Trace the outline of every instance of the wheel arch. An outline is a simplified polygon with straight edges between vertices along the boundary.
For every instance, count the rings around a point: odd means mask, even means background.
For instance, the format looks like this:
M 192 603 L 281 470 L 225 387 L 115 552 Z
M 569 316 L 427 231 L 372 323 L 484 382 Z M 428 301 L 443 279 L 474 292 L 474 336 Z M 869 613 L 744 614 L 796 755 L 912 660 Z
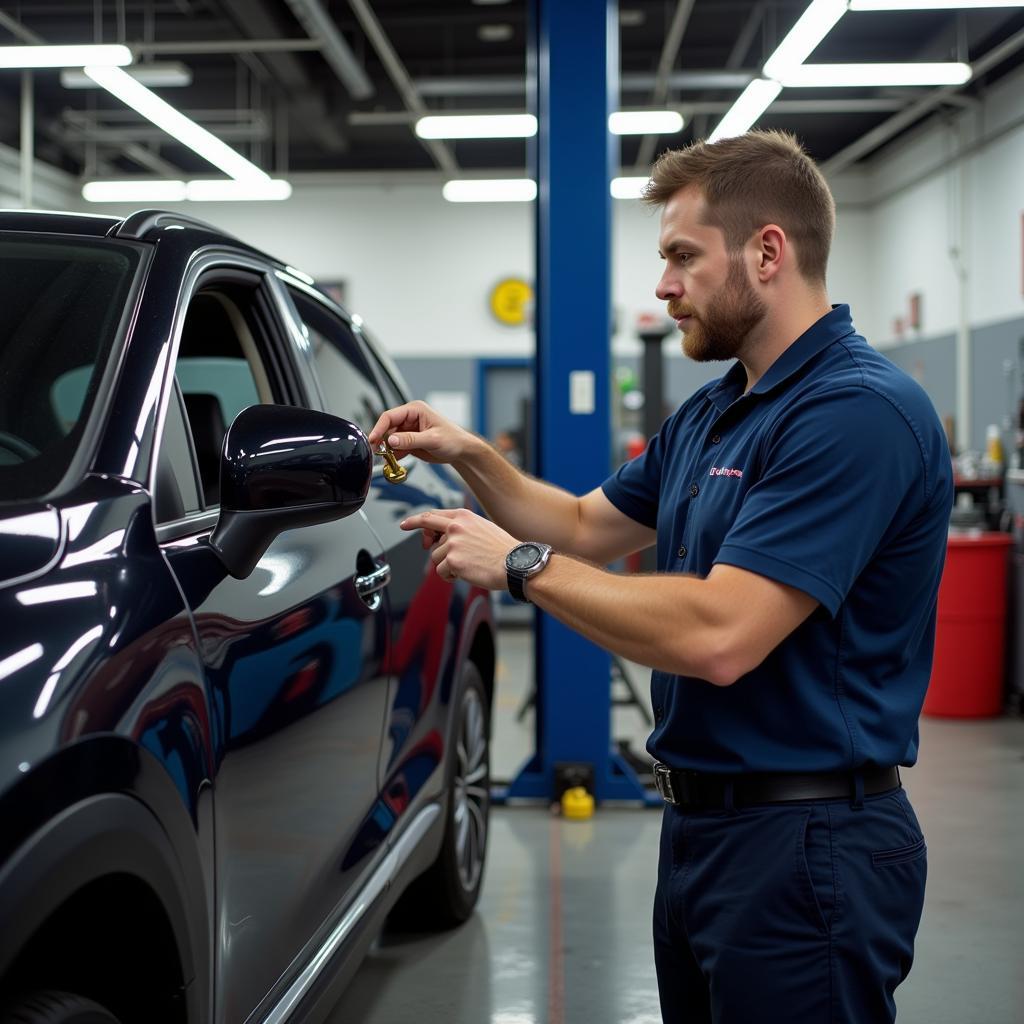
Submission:
M 6 832 L 0 876 L 0 919 L 6 923 L 0 934 L 0 984 L 6 994 L 12 983 L 12 973 L 25 965 L 23 957 L 45 945 L 54 922 L 67 923 L 76 911 L 101 912 L 105 906 L 99 896 L 105 893 L 113 903 L 97 925 L 146 921 L 159 929 L 162 914 L 167 937 L 173 942 L 177 965 L 168 965 L 166 978 L 177 972 L 181 1014 L 168 1020 L 205 1024 L 209 1020 L 212 946 L 206 882 L 195 830 L 172 782 L 152 755 L 126 740 L 108 736 L 103 744 L 106 757 L 96 759 L 98 740 L 77 745 L 93 747 L 88 753 L 71 747 L 39 767 L 0 802 Z M 42 797 L 48 788 L 51 797 L 34 814 L 28 811 L 27 801 L 34 795 Z M 89 762 L 107 769 L 90 775 L 82 770 Z M 7 832 L 6 822 L 23 825 Z M 58 790 L 65 802 L 55 806 Z

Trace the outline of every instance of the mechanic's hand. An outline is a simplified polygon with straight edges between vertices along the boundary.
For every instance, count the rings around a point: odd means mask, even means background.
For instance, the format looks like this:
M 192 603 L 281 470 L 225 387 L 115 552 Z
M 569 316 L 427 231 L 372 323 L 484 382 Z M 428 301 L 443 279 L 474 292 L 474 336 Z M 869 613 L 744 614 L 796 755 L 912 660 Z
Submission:
M 450 464 L 461 458 L 465 453 L 469 444 L 476 439 L 474 435 L 443 417 L 425 403 L 417 400 L 384 412 L 367 437 L 371 446 L 375 451 L 385 437 L 399 460 L 408 453 L 428 462 Z
M 520 542 L 494 523 L 465 509 L 451 510 L 435 510 L 411 516 L 400 524 L 403 530 L 424 530 L 424 543 L 437 538 L 430 556 L 440 577 L 450 582 L 458 578 L 490 590 L 507 590 L 505 563 L 506 554 Z

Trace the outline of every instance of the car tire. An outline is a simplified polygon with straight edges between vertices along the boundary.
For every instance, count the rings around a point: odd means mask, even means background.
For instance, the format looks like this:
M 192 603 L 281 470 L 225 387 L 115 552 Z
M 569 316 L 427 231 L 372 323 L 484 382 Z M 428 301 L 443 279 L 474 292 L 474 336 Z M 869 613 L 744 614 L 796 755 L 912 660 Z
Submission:
M 410 930 L 444 930 L 461 924 L 471 916 L 478 900 L 482 885 L 489 828 L 490 792 L 490 720 L 487 693 L 478 667 L 468 660 L 462 668 L 454 732 L 453 753 L 449 768 L 447 820 L 441 849 L 435 862 L 412 883 L 396 905 L 391 918 L 395 926 Z
M 117 1018 L 104 1008 L 91 1000 L 66 992 L 46 991 L 31 994 L 20 999 L 0 1012 L 1 1024 L 119 1024 Z

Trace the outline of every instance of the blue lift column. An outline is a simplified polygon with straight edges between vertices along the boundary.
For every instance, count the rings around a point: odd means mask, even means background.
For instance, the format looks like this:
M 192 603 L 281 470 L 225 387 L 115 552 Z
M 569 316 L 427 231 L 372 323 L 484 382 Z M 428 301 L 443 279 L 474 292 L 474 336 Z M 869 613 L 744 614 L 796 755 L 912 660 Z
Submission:
M 610 471 L 611 167 L 619 162 L 608 127 L 608 115 L 618 105 L 618 0 L 531 0 L 532 25 L 528 71 L 538 123 L 535 153 L 537 183 L 535 421 L 538 476 L 579 496 L 599 485 Z M 630 768 L 611 749 L 611 690 L 609 654 L 544 613 L 536 613 L 536 752 L 509 786 L 506 797 L 553 798 L 555 790 L 555 765 L 566 762 L 593 767 L 595 799 L 644 800 L 644 789 Z

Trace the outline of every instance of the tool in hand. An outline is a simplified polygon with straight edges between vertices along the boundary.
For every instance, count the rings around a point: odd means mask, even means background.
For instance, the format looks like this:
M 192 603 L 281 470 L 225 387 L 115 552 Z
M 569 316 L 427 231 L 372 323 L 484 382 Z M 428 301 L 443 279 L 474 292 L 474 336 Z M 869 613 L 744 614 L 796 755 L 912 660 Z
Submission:
M 385 459 L 385 463 L 383 471 L 386 480 L 393 484 L 401 483 L 407 476 L 407 470 L 399 464 L 390 446 L 384 438 L 380 443 L 380 450 L 376 453 Z

